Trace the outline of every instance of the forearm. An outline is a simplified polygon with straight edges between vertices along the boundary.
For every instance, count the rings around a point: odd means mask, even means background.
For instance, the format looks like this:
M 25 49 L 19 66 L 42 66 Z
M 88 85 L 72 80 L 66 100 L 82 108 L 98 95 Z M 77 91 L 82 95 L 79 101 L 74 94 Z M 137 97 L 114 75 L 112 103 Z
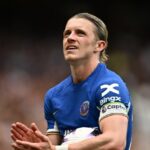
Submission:
M 90 149 L 95 150 L 113 150 L 111 149 L 116 150 L 123 150 L 124 148 L 124 146 L 125 144 L 121 142 L 122 143 L 117 142 L 120 140 L 115 139 L 110 133 L 108 134 L 104 134 L 94 137 L 93 137 L 89 139 L 84 140 L 76 143 L 69 144 L 69 150 L 92 150 Z
M 58 134 L 49 134 L 47 135 L 49 139 L 53 145 L 60 145 L 62 142 L 62 136 L 61 136 Z

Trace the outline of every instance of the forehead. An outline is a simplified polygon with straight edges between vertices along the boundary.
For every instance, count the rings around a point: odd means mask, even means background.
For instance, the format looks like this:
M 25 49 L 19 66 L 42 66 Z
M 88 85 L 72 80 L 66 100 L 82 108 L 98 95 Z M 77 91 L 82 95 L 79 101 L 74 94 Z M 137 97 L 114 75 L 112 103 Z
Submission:
M 72 18 L 70 19 L 69 19 L 66 25 L 65 30 L 78 29 L 89 30 L 87 31 L 92 30 L 92 32 L 95 28 L 94 24 L 88 20 L 83 18 Z

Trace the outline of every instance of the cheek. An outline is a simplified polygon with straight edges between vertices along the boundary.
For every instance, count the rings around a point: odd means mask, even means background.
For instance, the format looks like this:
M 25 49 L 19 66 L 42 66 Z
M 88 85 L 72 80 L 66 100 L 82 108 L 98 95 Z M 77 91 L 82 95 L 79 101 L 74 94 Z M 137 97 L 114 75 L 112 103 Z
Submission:
M 94 50 L 94 46 L 96 46 L 90 41 L 85 41 L 82 47 L 84 51 L 84 49 L 87 51 L 93 51 Z
M 93 38 L 87 38 L 83 40 L 82 41 L 83 45 L 87 46 L 85 47 L 90 47 L 94 45 L 95 42 L 94 42 Z

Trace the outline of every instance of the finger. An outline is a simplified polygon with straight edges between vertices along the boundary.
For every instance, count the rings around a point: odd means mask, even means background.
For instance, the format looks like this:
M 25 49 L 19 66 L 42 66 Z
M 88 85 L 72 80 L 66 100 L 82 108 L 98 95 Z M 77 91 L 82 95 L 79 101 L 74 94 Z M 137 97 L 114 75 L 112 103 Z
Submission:
M 31 128 L 34 132 L 38 130 L 39 131 L 40 131 L 35 123 L 32 123 L 31 126 Z
M 12 123 L 11 126 L 11 127 L 16 126 L 16 123 Z
M 37 137 L 42 141 L 47 141 L 48 137 L 43 134 L 42 133 L 38 128 L 36 124 L 34 122 L 33 124 L 32 122 L 31 127 Z
M 12 134 L 11 133 L 11 137 L 14 142 L 18 139 Z
M 15 149 L 13 150 L 20 150 L 20 148 L 18 146 L 14 145 L 11 146 Z
M 29 127 L 28 127 L 24 124 L 20 122 L 16 122 L 16 127 L 17 127 L 25 133 L 31 130 L 30 129 Z
M 12 125 L 12 131 L 15 131 L 19 133 L 17 134 L 21 134 L 19 135 L 23 136 L 27 133 L 23 131 L 25 130 L 23 130 L 15 124 L 16 125 Z
M 35 137 L 34 142 L 41 142 L 42 140 L 37 136 L 35 132 L 37 131 L 41 132 L 40 131 L 35 123 L 31 123 L 31 126 L 30 124 L 33 134 L 34 132 L 34 139 Z
M 13 149 L 16 150 L 20 150 L 20 149 L 12 145 Z
M 11 145 L 14 149 L 15 150 L 27 150 L 25 148 L 20 146 L 15 143 L 11 143 L 13 144 Z
M 33 148 L 37 148 L 37 150 L 39 146 L 38 143 L 34 143 L 30 142 L 17 140 L 16 143 L 20 146 L 29 147 Z
M 22 134 L 19 134 L 21 133 L 16 130 L 17 129 L 12 128 L 14 129 L 11 129 L 11 132 L 14 138 L 17 139 L 22 140 Z
M 20 122 L 16 122 L 16 124 L 14 125 L 12 125 L 14 131 L 15 130 L 17 133 L 16 132 L 17 136 L 19 136 L 18 140 L 19 139 L 25 140 L 28 139 L 33 133 L 33 131 L 24 124 Z

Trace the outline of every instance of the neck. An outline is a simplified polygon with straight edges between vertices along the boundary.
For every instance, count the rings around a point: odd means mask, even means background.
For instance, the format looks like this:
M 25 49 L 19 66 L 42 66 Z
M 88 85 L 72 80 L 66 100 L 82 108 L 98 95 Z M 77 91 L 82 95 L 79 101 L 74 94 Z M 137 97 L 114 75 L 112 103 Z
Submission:
M 87 62 L 89 63 L 85 62 L 87 63 L 78 64 L 74 65 L 76 64 L 72 64 L 70 65 L 71 71 L 72 76 L 73 80 L 74 83 L 78 83 L 84 81 L 95 69 L 99 63 L 99 61 L 95 61 L 93 62 Z

